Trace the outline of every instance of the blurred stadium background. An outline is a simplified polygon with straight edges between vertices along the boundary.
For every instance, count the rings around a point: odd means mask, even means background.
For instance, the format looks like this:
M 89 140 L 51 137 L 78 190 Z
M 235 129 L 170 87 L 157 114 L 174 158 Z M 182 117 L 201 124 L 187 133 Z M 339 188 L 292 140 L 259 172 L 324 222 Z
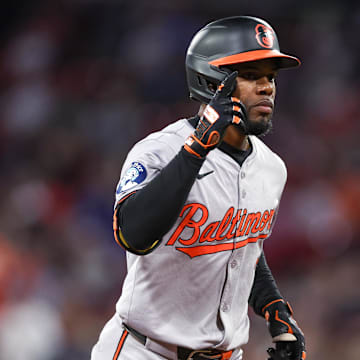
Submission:
M 287 161 L 288 181 L 273 236 L 266 242 L 266 254 L 283 294 L 291 303 L 307 338 L 308 358 L 316 360 L 360 360 L 360 288 L 359 284 L 360 204 L 360 150 L 359 143 L 360 105 L 359 65 L 360 61 L 360 3 L 355 1 L 215 1 L 130 1 L 86 0 L 40 1 L 4 1 L 0 14 L 0 76 L 1 80 L 0 167 L 0 360 L 86 360 L 102 326 L 113 313 L 126 270 L 124 253 L 112 239 L 112 211 L 114 191 L 125 155 L 134 143 L 152 131 L 180 118 L 193 115 L 199 106 L 188 99 L 184 68 L 185 51 L 193 34 L 206 23 L 217 18 L 234 15 L 254 15 L 267 19 L 277 31 L 282 49 L 301 58 L 304 64 L 297 70 L 285 70 L 279 74 L 277 104 L 274 120 L 275 131 L 264 140 Z M 251 341 L 245 348 L 245 360 L 265 359 L 270 340 L 263 320 L 252 315 Z

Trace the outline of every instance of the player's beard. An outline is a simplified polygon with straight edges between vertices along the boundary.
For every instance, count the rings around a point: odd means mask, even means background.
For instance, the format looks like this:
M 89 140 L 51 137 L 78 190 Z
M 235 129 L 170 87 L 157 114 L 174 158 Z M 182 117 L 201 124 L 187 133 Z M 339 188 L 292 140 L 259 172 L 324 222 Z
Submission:
M 246 119 L 245 121 L 246 129 L 246 134 L 249 135 L 264 136 L 269 133 L 272 129 L 273 128 L 272 119 L 270 118 L 268 119 L 262 118 L 259 120 L 255 121 L 250 119 Z

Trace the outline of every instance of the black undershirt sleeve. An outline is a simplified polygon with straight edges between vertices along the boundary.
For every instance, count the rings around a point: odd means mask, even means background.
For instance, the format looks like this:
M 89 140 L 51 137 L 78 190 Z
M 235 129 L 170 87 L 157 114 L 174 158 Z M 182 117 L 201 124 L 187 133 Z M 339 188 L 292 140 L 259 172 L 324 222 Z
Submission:
M 170 230 L 179 215 L 199 171 L 205 159 L 198 158 L 190 154 L 182 147 L 178 154 L 160 171 L 158 175 L 143 188 L 132 195 L 123 202 L 117 212 L 119 226 L 127 244 L 134 250 L 144 250 L 150 248 L 155 241 L 160 239 L 164 234 Z
M 257 265 L 256 269 L 254 282 L 252 288 L 249 299 L 249 303 L 252 307 L 255 313 L 263 317 L 262 311 L 263 307 L 270 303 L 272 300 L 283 299 L 278 289 L 276 282 L 266 261 L 265 256 L 263 251 Z

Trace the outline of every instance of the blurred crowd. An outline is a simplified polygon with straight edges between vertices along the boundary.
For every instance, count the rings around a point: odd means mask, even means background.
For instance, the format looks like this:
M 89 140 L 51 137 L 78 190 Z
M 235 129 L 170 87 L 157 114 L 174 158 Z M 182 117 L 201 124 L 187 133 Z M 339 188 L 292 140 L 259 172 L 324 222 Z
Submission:
M 89 360 L 91 348 L 104 324 L 112 316 L 126 271 L 125 253 L 112 239 L 112 214 L 115 190 L 123 160 L 134 143 L 151 132 L 183 117 L 189 117 L 197 112 L 198 104 L 189 100 L 184 69 L 185 51 L 193 34 L 210 20 L 231 15 L 253 15 L 267 19 L 277 32 L 282 50 L 297 56 L 304 62 L 298 70 L 285 70 L 278 75 L 278 92 L 274 120 L 274 132 L 263 139 L 287 162 L 288 180 L 273 235 L 264 245 L 268 260 L 283 294 L 292 304 L 298 321 L 306 334 L 309 360 L 352 360 L 360 358 L 360 291 L 358 287 L 360 250 L 360 151 L 358 136 L 360 129 L 360 83 L 359 79 L 360 45 L 357 34 L 360 23 L 360 3 L 351 1 L 333 2 L 247 2 L 235 4 L 229 0 L 218 2 L 174 0 L 150 2 L 146 1 L 64 0 L 6 2 L 1 15 L 0 55 L 0 172 L 0 360 Z M 245 347 L 245 360 L 266 359 L 265 349 L 271 345 L 264 321 L 252 314 L 251 342 Z

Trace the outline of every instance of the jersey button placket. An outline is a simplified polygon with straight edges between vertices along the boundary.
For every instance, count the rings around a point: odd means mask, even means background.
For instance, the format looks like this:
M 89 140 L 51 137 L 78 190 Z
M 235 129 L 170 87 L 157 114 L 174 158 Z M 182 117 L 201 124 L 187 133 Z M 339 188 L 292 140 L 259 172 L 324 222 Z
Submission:
M 240 199 L 245 199 L 245 198 L 247 194 L 246 190 L 244 189 L 244 185 L 245 185 L 243 181 L 245 179 L 246 175 L 246 173 L 244 169 L 242 168 L 239 175 L 239 185 L 240 195 Z

